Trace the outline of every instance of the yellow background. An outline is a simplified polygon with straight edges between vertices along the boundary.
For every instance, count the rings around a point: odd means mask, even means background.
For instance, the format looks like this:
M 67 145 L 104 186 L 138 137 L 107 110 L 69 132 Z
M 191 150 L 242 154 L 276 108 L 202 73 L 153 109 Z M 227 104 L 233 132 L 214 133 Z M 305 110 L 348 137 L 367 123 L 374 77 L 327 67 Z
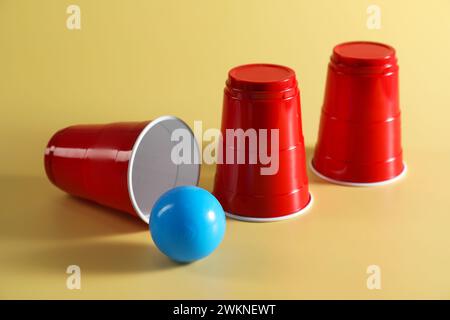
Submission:
M 7 298 L 312 298 L 450 298 L 450 203 L 449 191 L 450 136 L 449 132 L 450 104 L 450 0 L 385 1 L 345 0 L 340 1 L 262 0 L 191 1 L 33 0 L 0 0 L 0 99 L 1 115 L 0 138 L 0 198 L 2 202 L 0 221 L 0 298 Z M 194 120 L 203 120 L 204 128 L 220 126 L 223 83 L 230 68 L 243 63 L 264 62 L 288 65 L 296 70 L 301 92 L 304 135 L 309 156 L 316 138 L 328 59 L 334 45 L 349 40 L 375 40 L 393 45 L 397 50 L 400 67 L 404 154 L 410 170 L 406 178 L 397 184 L 383 188 L 363 189 L 332 186 L 311 176 L 311 189 L 317 200 L 308 215 L 288 222 L 268 224 L 249 224 L 228 220 L 228 230 L 223 244 L 210 258 L 188 266 L 176 266 L 155 250 L 145 226 L 116 212 L 70 198 L 46 182 L 42 160 L 44 148 L 53 131 L 71 124 L 150 119 L 167 114 L 179 116 L 192 126 Z M 82 291 L 67 290 L 65 268 L 70 264 L 79 264 L 82 270 Z M 382 290 L 366 289 L 366 267 L 377 263 L 382 269 Z M 372 2 L 382 9 L 382 29 L 370 31 L 366 26 L 367 8 Z M 75 3 L 81 7 L 81 30 L 68 30 L 66 7 Z M 211 190 L 214 167 L 204 167 L 201 185 Z

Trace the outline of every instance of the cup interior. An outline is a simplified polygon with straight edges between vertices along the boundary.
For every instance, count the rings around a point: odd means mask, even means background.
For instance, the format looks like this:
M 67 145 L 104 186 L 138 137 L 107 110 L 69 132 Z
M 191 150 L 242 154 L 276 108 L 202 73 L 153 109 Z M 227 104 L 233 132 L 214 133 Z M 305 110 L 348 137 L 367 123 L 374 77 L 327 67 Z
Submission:
M 198 185 L 200 166 L 194 159 L 199 159 L 199 148 L 195 138 L 189 126 L 179 119 L 171 116 L 164 116 L 154 120 L 145 127 L 137 139 L 133 148 L 128 169 L 128 189 L 130 198 L 134 208 L 141 219 L 148 223 L 153 205 L 163 193 L 177 186 L 184 185 Z

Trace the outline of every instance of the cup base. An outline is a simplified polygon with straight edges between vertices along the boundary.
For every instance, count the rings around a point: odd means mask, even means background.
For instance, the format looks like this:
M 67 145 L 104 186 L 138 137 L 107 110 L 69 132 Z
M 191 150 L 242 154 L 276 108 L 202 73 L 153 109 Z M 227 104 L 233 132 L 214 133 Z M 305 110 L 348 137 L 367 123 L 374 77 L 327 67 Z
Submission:
M 247 222 L 275 222 L 289 219 L 297 217 L 304 214 L 305 213 L 310 209 L 313 203 L 313 197 L 311 193 L 309 193 L 310 197 L 310 199 L 307 205 L 302 209 L 296 212 L 286 215 L 277 217 L 269 218 L 260 218 L 244 216 L 239 215 L 230 213 L 229 212 L 225 212 L 226 216 L 233 219 L 242 221 Z
M 309 166 L 312 172 L 317 176 L 322 179 L 331 183 L 337 184 L 339 185 L 359 187 L 366 187 L 381 186 L 390 184 L 395 182 L 403 178 L 406 174 L 407 170 L 407 166 L 405 162 L 403 162 L 403 168 L 402 172 L 398 175 L 390 179 L 381 181 L 366 183 L 353 182 L 337 180 L 326 176 L 317 171 L 314 167 L 311 160 L 310 162 L 309 160 Z

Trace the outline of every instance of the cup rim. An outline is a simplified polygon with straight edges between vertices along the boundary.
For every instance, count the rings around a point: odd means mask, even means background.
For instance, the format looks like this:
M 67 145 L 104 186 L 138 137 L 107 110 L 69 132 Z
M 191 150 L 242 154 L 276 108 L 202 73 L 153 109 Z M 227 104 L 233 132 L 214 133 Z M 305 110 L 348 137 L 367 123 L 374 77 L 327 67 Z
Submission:
M 360 187 L 369 187 L 382 186 L 386 185 L 391 184 L 400 180 L 406 175 L 407 171 L 407 164 L 403 161 L 403 169 L 400 174 L 392 178 L 385 180 L 373 182 L 353 182 L 334 179 L 327 176 L 321 173 L 314 167 L 312 158 L 308 163 L 311 170 L 315 175 L 322 179 L 331 183 L 345 186 Z
M 313 204 L 314 200 L 314 198 L 311 192 L 309 192 L 310 199 L 306 206 L 304 207 L 300 210 L 293 213 L 287 214 L 282 216 L 265 218 L 246 216 L 235 214 L 225 211 L 226 216 L 233 219 L 242 221 L 247 222 L 256 222 L 260 223 L 269 222 L 276 222 L 290 219 L 303 215 L 308 212 L 311 208 Z
M 135 192 L 133 184 L 133 172 L 137 151 L 139 147 L 149 131 L 157 125 L 166 121 L 176 121 L 184 128 L 188 130 L 194 143 L 193 147 L 198 156 L 200 155 L 200 150 L 194 134 L 189 126 L 182 120 L 174 116 L 166 115 L 157 118 L 149 122 L 140 133 L 135 142 L 132 149 L 127 171 L 127 187 L 130 200 L 136 213 L 142 220 L 148 224 L 150 219 L 151 209 L 146 213 L 142 211 L 135 196 Z M 193 170 L 198 171 L 188 185 L 193 185 L 197 186 L 200 178 L 200 172 L 201 166 L 197 163 L 193 163 L 188 165 L 182 164 L 177 165 L 177 174 L 174 182 L 174 186 L 177 186 L 179 175 L 180 166 L 195 166 Z M 166 190 L 161 189 L 159 193 L 162 195 Z

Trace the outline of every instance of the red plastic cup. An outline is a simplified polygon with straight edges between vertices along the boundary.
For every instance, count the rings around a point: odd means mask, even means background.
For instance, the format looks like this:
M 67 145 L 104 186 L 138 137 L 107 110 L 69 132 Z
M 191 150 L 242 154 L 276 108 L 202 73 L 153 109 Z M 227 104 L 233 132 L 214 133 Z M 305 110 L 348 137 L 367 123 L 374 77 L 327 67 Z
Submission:
M 150 212 L 154 203 L 162 193 L 176 186 L 183 185 L 196 185 L 198 181 L 200 168 L 198 164 L 185 164 L 178 161 L 172 153 L 173 148 L 178 142 L 171 139 L 172 132 L 177 129 L 184 129 L 189 135 L 191 151 L 195 153 L 199 153 L 199 148 L 190 128 L 180 119 L 170 116 L 163 116 L 152 121 L 115 123 L 99 125 L 82 125 L 70 126 L 55 133 L 49 141 L 45 151 L 44 161 L 46 173 L 50 181 L 59 188 L 73 195 L 91 200 L 100 204 L 123 211 L 139 217 L 148 224 Z
M 349 42 L 337 45 L 334 49 L 328 68 L 328 76 L 317 144 L 312 162 L 312 169 L 319 176 L 328 181 L 340 184 L 356 186 L 371 186 L 389 183 L 399 179 L 406 171 L 406 167 L 403 162 L 398 84 L 398 69 L 397 60 L 394 48 L 385 44 L 370 42 Z
M 219 160 L 217 166 L 213 193 L 219 200 L 228 216 L 239 220 L 260 222 L 281 220 L 296 216 L 304 212 L 312 204 L 312 198 L 309 192 L 306 168 L 304 140 L 302 133 L 302 128 L 299 91 L 294 71 L 287 67 L 269 64 L 250 64 L 236 67 L 229 71 L 224 94 L 221 132 L 222 138 L 219 150 Z M 250 155 L 256 156 L 260 151 L 262 140 L 258 140 L 258 147 L 250 145 L 250 138 L 247 139 L 245 145 L 239 145 L 236 138 L 227 139 L 227 130 L 240 130 L 247 132 L 250 128 L 259 133 L 267 129 L 267 154 L 273 156 L 278 153 L 278 170 L 273 170 L 272 174 L 263 173 L 262 168 L 275 168 L 275 165 L 266 163 L 257 156 L 257 161 L 250 162 Z M 278 130 L 278 147 L 272 143 L 272 129 Z M 238 163 L 239 151 L 246 156 L 244 163 Z M 233 164 L 227 161 L 228 157 L 234 160 Z

